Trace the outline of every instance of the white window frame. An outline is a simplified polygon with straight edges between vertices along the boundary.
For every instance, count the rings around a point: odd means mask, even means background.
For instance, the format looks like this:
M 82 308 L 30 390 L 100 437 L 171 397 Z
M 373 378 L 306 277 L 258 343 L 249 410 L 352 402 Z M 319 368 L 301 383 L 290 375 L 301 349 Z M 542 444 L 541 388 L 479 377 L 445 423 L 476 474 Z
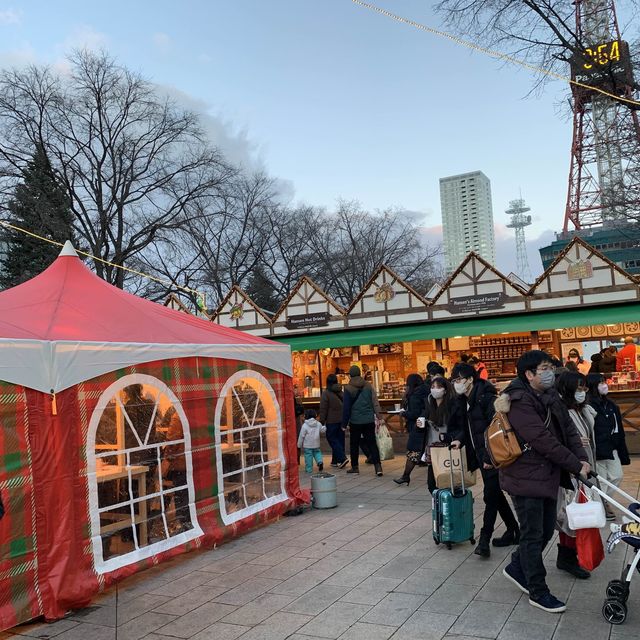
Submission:
M 195 495 L 189 424 L 180 400 L 164 382 L 153 376 L 137 373 L 124 376 L 109 386 L 101 395 L 90 419 L 86 450 L 89 493 L 89 507 L 95 571 L 100 575 L 132 564 L 186 543 L 203 535 L 203 531 L 199 525 L 195 505 Z M 150 385 L 170 400 L 182 424 L 184 445 L 190 518 L 192 529 L 160 541 L 105 560 L 103 554 L 98 493 L 98 485 L 96 475 L 96 458 L 115 454 L 112 452 L 96 456 L 96 435 L 100 420 L 110 400 L 125 388 L 134 384 Z M 137 501 L 131 498 L 126 504 L 133 504 Z M 150 499 L 155 494 L 149 494 L 144 499 Z M 126 451 L 141 449 L 137 447 Z
M 225 525 L 229 525 L 261 511 L 271 506 L 287 500 L 289 497 L 286 492 L 285 471 L 285 461 L 282 442 L 283 432 L 282 417 L 275 393 L 267 379 L 258 372 L 250 369 L 235 372 L 225 383 L 221 390 L 215 412 L 215 427 L 216 461 L 218 485 L 218 500 L 221 517 Z M 278 456 L 271 461 L 280 463 L 280 493 L 231 513 L 227 513 L 224 491 L 224 472 L 222 458 L 223 452 L 221 446 L 222 442 L 221 419 L 227 394 L 240 380 L 252 379 L 258 381 L 268 393 L 276 416 L 276 421 Z M 262 462 L 257 465 L 241 467 L 238 471 L 267 466 Z M 253 428 L 253 424 L 238 430 L 233 425 L 229 425 L 234 433 Z

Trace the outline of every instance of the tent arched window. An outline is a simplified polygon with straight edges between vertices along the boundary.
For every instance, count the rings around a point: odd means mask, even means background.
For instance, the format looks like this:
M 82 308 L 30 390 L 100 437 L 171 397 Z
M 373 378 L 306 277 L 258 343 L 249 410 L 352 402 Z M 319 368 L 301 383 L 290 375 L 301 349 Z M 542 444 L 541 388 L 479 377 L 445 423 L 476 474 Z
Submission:
M 236 373 L 229 378 L 222 389 L 216 408 L 215 420 L 216 428 L 216 452 L 219 506 L 224 524 L 230 524 L 286 499 L 284 476 L 284 459 L 282 443 L 283 429 L 281 415 L 274 391 L 267 380 L 255 370 L 244 370 Z
M 179 400 L 166 384 L 154 377 L 140 374 L 132 374 L 121 378 L 106 389 L 100 398 L 90 420 L 87 447 L 87 462 L 89 478 L 89 501 L 95 566 L 98 574 L 113 570 L 182 544 L 201 535 L 195 508 L 190 436 L 187 418 Z

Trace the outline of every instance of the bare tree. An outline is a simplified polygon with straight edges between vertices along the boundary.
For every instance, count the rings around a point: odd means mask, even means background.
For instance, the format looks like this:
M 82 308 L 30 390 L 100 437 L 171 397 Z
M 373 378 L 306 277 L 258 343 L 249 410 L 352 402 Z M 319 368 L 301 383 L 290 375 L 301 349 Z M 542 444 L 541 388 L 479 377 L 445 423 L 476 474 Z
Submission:
M 283 301 L 302 276 L 307 275 L 311 278 L 339 303 L 348 306 L 365 285 L 376 269 L 386 263 L 401 276 L 424 293 L 440 275 L 436 259 L 440 252 L 438 247 L 429 247 L 422 243 L 418 228 L 399 211 L 390 210 L 373 214 L 363 210 L 358 202 L 340 200 L 335 212 L 329 213 L 322 209 L 304 205 L 293 208 L 282 208 L 272 217 L 268 243 L 263 261 L 264 274 L 275 289 L 279 298 Z
M 283 301 L 303 275 L 314 277 L 318 264 L 324 258 L 315 251 L 312 238 L 323 231 L 323 210 L 307 205 L 301 205 L 294 208 L 280 207 L 278 215 L 271 218 L 269 228 L 269 234 L 271 239 L 266 252 L 264 262 L 265 273 L 274 287 L 278 297 Z
M 263 173 L 247 175 L 238 169 L 213 195 L 200 199 L 188 207 L 186 219 L 180 229 L 163 234 L 139 257 L 144 270 L 171 284 L 151 282 L 146 285 L 143 295 L 156 299 L 163 299 L 170 293 L 176 293 L 194 309 L 199 303 L 197 294 L 204 294 L 208 308 L 215 308 L 234 284 L 245 286 L 251 277 L 270 256 L 272 221 L 279 216 L 274 181 Z
M 440 275 L 436 260 L 441 251 L 439 247 L 429 247 L 421 241 L 419 229 L 399 210 L 390 209 L 374 214 L 363 210 L 358 202 L 340 200 L 335 213 L 324 218 L 320 229 L 309 238 L 313 251 L 318 258 L 312 270 L 315 280 L 344 305 L 349 305 L 374 273 L 383 263 L 392 268 L 401 277 L 418 288 L 424 294 Z
M 208 145 L 193 113 L 181 110 L 170 99 L 160 99 L 149 81 L 116 64 L 107 54 L 79 52 L 70 57 L 71 73 L 63 77 L 46 68 L 31 67 L 24 71 L 15 70 L 4 72 L 0 77 L 0 175 L 3 189 L 11 188 L 28 160 L 29 151 L 38 145 L 44 149 L 54 169 L 70 195 L 75 229 L 93 255 L 118 265 L 132 261 L 166 232 L 181 229 L 193 214 L 200 215 L 199 204 L 220 189 L 233 173 L 216 150 Z M 120 287 L 124 286 L 125 274 L 122 269 L 95 260 L 94 267 L 99 276 Z

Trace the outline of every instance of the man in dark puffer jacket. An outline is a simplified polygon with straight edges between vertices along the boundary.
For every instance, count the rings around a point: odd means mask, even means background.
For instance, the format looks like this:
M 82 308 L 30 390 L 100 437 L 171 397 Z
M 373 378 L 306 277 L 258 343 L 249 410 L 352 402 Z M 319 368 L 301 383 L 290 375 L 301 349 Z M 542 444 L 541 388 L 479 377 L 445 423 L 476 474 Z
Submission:
M 552 595 L 546 583 L 546 573 L 543 560 L 543 552 L 554 533 L 557 511 L 557 498 L 559 486 L 571 489 L 570 474 L 587 474 L 590 470 L 587 454 L 583 447 L 578 433 L 553 385 L 555 378 L 551 357 L 543 351 L 533 350 L 522 355 L 517 364 L 518 378 L 504 391 L 510 402 L 509 421 L 524 447 L 524 452 L 514 463 L 500 470 L 500 484 L 512 497 L 520 525 L 520 545 L 502 574 L 529 596 L 529 603 L 548 612 L 559 613 L 566 609 L 565 604 Z M 497 410 L 503 411 L 500 397 L 496 403 Z

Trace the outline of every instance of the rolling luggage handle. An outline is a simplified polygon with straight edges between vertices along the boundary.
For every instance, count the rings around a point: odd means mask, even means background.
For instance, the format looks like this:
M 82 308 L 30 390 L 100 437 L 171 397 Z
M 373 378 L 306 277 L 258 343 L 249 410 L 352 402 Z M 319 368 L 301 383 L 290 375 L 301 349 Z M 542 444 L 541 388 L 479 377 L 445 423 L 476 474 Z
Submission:
M 450 443 L 448 446 L 450 465 L 450 471 L 451 491 L 453 495 L 455 491 L 454 482 L 453 465 L 452 452 L 453 447 Z M 462 452 L 461 448 L 457 450 L 460 451 L 461 473 L 461 481 L 462 495 L 466 494 L 466 490 L 464 476 L 464 465 Z
M 596 492 L 604 501 L 609 503 L 616 507 L 617 509 L 629 517 L 635 522 L 640 523 L 640 519 L 637 514 L 632 512 L 602 490 L 597 484 L 592 482 L 587 478 L 581 475 L 576 475 L 578 480 L 588 487 L 596 491 Z M 596 472 L 592 471 L 588 474 L 588 478 L 593 478 L 607 486 L 623 496 L 631 502 L 635 502 L 638 500 L 631 496 L 615 485 L 597 474 Z

